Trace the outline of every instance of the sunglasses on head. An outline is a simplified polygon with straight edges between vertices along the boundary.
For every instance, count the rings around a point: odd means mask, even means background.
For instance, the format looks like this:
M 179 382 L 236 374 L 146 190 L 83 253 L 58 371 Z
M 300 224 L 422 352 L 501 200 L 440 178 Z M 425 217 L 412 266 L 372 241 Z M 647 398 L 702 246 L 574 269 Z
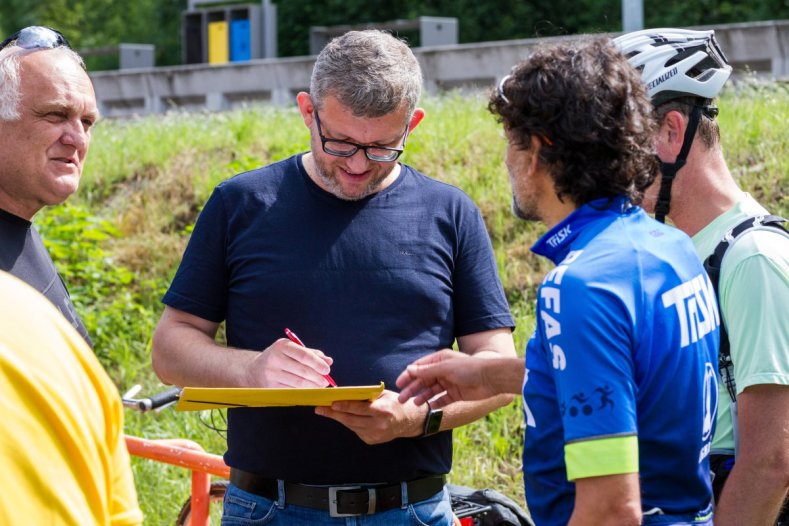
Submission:
M 0 51 L 12 43 L 24 49 L 50 49 L 64 46 L 70 49 L 71 47 L 67 39 L 59 31 L 43 26 L 30 26 L 16 32 L 0 43 Z

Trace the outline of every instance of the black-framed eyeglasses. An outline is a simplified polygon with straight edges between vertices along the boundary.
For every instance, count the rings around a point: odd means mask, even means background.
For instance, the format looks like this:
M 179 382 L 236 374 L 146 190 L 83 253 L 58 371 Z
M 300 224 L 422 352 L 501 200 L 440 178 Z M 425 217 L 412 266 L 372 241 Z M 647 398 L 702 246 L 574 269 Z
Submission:
M 70 49 L 71 47 L 67 39 L 58 31 L 48 27 L 42 26 L 30 26 L 16 32 L 4 40 L 0 44 L 0 51 L 12 43 L 24 49 L 50 49 L 64 46 Z
M 341 157 L 351 157 L 360 149 L 364 151 L 366 157 L 370 160 L 380 162 L 392 162 L 398 159 L 404 150 L 408 131 L 408 123 L 402 135 L 402 147 L 398 148 L 381 146 L 367 146 L 347 141 L 327 138 L 322 133 L 320 119 L 316 108 L 314 111 L 319 136 L 322 144 L 323 151 L 330 155 Z

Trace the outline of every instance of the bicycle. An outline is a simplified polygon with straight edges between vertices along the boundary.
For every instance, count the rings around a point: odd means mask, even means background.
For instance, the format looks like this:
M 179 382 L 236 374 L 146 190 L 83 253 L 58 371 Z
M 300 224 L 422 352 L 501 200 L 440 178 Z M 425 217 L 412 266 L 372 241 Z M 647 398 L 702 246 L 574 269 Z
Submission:
M 229 482 L 230 470 L 220 455 L 208 453 L 197 443 L 191 440 L 179 438 L 171 439 L 147 439 L 125 434 L 126 445 L 131 455 L 184 468 L 191 471 L 191 493 L 182 506 L 175 522 L 176 526 L 210 526 L 210 503 L 222 503 Z M 172 388 L 149 397 L 137 399 L 133 397 L 139 393 L 141 386 L 135 385 L 122 396 L 123 406 L 143 413 L 162 409 L 176 402 L 180 393 L 180 388 Z M 211 482 L 211 475 L 225 479 Z
M 222 456 L 208 453 L 196 442 L 186 439 L 146 439 L 125 434 L 127 447 L 131 455 L 189 469 L 192 474 L 191 494 L 183 504 L 176 520 L 176 526 L 210 526 L 210 503 L 222 503 L 229 483 L 230 469 L 224 462 Z M 144 413 L 154 410 L 160 410 L 178 401 L 181 389 L 175 387 L 145 398 L 134 398 L 139 392 L 142 386 L 136 385 L 122 396 L 123 406 Z M 491 506 L 472 501 L 464 496 L 451 494 L 451 503 L 455 526 L 478 526 L 483 518 L 492 510 Z M 211 482 L 211 475 L 223 478 L 223 480 Z

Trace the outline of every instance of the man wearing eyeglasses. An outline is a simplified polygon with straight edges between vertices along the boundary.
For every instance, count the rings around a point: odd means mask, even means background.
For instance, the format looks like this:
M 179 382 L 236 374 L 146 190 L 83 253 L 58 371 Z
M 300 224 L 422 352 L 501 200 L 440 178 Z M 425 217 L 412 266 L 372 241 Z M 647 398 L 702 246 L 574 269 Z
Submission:
M 270 519 L 266 524 L 335 524 L 336 517 L 354 517 L 360 525 L 451 524 L 450 504 L 443 477 L 451 469 L 451 428 L 468 423 L 512 400 L 509 394 L 447 407 L 443 412 L 399 401 L 391 389 L 400 370 L 419 356 L 457 344 L 461 352 L 478 356 L 514 356 L 511 318 L 481 214 L 465 194 L 398 162 L 409 137 L 425 115 L 417 105 L 423 82 L 418 62 L 406 44 L 381 31 L 352 32 L 331 41 L 316 59 L 309 92 L 297 94 L 298 107 L 311 135 L 311 151 L 235 177 L 219 184 L 200 215 L 179 269 L 163 301 L 167 305 L 154 337 L 153 366 L 162 380 L 176 385 L 239 387 L 326 387 L 329 372 L 340 386 L 384 384 L 389 388 L 374 402 L 337 402 L 327 408 L 229 409 L 227 462 L 231 467 L 231 484 L 223 507 L 227 521 Z M 222 321 L 226 321 L 227 347 L 213 341 Z M 294 329 L 309 348 L 284 338 L 283 328 Z
M 33 26 L 19 31 L 0 44 L 0 133 L 3 143 L 0 153 L 0 270 L 5 270 L 27 282 L 51 301 L 90 345 L 88 334 L 71 301 L 68 292 L 38 234 L 31 222 L 34 215 L 45 206 L 61 204 L 77 189 L 90 143 L 90 129 L 99 116 L 93 88 L 80 56 L 71 50 L 63 35 L 49 28 Z

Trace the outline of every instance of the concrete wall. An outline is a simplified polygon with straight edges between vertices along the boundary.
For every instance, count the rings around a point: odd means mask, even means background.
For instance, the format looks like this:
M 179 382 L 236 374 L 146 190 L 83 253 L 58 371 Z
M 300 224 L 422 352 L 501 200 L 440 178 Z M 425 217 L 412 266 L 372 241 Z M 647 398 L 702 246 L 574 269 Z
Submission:
M 119 117 L 161 112 L 178 108 L 193 110 L 206 109 L 212 111 L 228 109 L 246 102 L 271 102 L 277 104 L 293 104 L 296 92 L 308 89 L 314 56 L 277 59 L 258 59 L 247 62 L 218 65 L 198 64 L 193 65 L 91 73 L 101 112 L 107 117 Z M 579 37 L 569 36 L 454 45 L 413 49 L 423 68 L 426 91 L 433 93 L 456 88 L 478 89 L 492 85 L 539 43 Z M 735 73 L 743 73 L 747 69 L 781 79 L 789 79 L 789 20 L 712 26 L 724 52 L 735 68 Z

